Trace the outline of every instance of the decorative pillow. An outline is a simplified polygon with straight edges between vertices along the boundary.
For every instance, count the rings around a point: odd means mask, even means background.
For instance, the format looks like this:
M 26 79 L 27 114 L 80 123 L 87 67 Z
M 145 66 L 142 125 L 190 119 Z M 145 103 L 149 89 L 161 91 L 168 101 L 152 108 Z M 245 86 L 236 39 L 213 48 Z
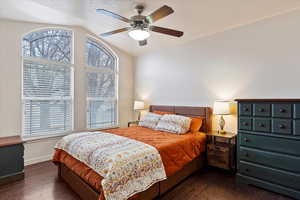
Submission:
M 165 115 L 163 115 L 161 119 L 159 121 L 156 127 L 156 130 L 165 131 L 174 133 L 183 134 L 187 132 L 190 128 L 191 120 L 191 118 L 179 115 L 175 115 L 167 114 Z
M 155 129 L 159 121 L 162 116 L 162 115 L 157 114 L 149 112 L 150 113 L 145 114 L 142 118 L 139 123 L 139 126 L 147 127 L 148 128 Z
M 198 132 L 200 129 L 202 125 L 203 119 L 204 118 L 200 118 L 192 117 L 191 120 L 190 128 L 190 132 L 195 133 L 193 132 Z
M 153 111 L 153 113 L 161 115 L 170 114 L 175 114 L 175 112 L 163 111 Z

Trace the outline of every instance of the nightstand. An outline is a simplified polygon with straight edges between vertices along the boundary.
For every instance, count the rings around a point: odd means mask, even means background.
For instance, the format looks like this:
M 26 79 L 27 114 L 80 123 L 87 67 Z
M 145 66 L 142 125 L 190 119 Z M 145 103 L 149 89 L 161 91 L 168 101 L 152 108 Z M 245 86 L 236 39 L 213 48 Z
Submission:
M 128 122 L 128 127 L 133 126 L 138 126 L 139 121 L 132 121 Z
M 207 134 L 207 164 L 210 166 L 216 167 L 228 170 L 235 172 L 236 168 L 236 147 L 237 133 L 226 132 L 225 134 L 221 134 L 216 131 L 212 131 L 208 133 Z

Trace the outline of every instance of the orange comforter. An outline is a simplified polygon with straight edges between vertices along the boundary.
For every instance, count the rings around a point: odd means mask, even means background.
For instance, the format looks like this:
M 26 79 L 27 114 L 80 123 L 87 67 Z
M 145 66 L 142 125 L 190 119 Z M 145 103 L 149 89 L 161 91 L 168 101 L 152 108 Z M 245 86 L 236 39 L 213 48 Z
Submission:
M 107 132 L 137 140 L 153 146 L 158 150 L 161 156 L 166 172 L 167 176 L 170 176 L 184 167 L 184 166 L 197 157 L 203 152 L 205 151 L 205 142 L 206 138 L 204 133 L 189 133 L 182 135 L 177 134 L 158 131 L 142 127 L 134 127 L 104 130 Z M 56 149 L 53 159 L 54 162 L 59 162 L 64 164 L 88 183 L 95 189 L 99 192 L 101 192 L 101 181 L 103 178 L 83 163 L 77 160 L 62 150 Z

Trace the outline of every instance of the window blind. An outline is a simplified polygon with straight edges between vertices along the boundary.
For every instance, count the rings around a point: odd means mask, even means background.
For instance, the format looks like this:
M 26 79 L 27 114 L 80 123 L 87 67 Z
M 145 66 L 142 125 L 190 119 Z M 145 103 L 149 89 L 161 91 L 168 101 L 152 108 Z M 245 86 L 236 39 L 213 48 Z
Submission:
M 87 124 L 88 128 L 107 128 L 117 126 L 118 120 L 117 116 L 118 106 L 116 90 L 116 85 L 117 73 L 115 64 L 117 59 L 106 49 L 100 44 L 92 40 L 88 39 L 86 43 L 86 66 L 87 71 L 86 75 L 87 79 Z
M 72 79 L 73 75 L 73 69 L 70 63 L 71 59 L 70 49 L 71 41 L 71 34 L 62 30 L 46 30 L 32 33 L 25 37 L 23 41 L 23 109 L 24 113 L 23 118 L 23 136 L 27 137 L 45 135 L 57 134 L 70 131 L 73 127 L 73 83 Z

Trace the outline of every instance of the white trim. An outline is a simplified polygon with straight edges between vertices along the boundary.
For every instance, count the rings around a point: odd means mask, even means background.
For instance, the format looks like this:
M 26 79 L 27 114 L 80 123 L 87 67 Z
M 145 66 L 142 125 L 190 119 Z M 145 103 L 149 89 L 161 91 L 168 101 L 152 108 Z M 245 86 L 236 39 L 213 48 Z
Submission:
M 119 127 L 120 123 L 119 118 L 119 71 L 119 58 L 118 56 L 112 48 L 105 43 L 100 39 L 93 36 L 89 34 L 86 34 L 86 37 L 84 46 L 86 47 L 86 43 L 89 39 L 96 43 L 100 45 L 106 50 L 113 56 L 115 60 L 114 65 L 115 63 L 114 70 L 109 69 L 97 68 L 90 66 L 87 65 L 87 59 L 85 56 L 85 69 L 86 77 L 85 75 L 86 91 L 86 103 L 87 101 L 86 108 L 86 128 L 89 130 L 95 130 L 93 129 L 89 129 L 88 125 L 89 126 L 87 113 L 89 112 L 88 103 L 89 101 L 94 100 L 102 100 L 106 101 L 106 99 L 104 98 L 91 98 L 87 96 L 88 88 L 87 72 L 93 72 L 98 73 L 96 72 L 103 73 L 114 73 L 115 80 L 115 97 L 107 101 L 110 102 L 116 102 L 116 108 L 117 110 L 115 111 L 116 117 L 116 125 L 111 127 L 104 127 L 96 129 L 96 130 L 112 128 L 117 127 Z
M 53 155 L 54 154 L 50 154 L 42 156 L 41 156 L 29 159 L 24 161 L 24 165 L 26 166 L 35 164 L 47 161 L 50 161 L 52 159 Z
M 43 134 L 39 135 L 37 134 L 33 136 L 22 136 L 22 140 L 27 143 L 32 142 L 39 140 L 51 139 L 53 138 L 62 137 L 67 135 L 73 133 L 73 131 L 69 131 L 67 132 L 60 133 L 50 134 L 47 135 Z
M 34 29 L 22 35 L 20 39 L 21 47 L 21 64 L 22 62 L 21 71 L 21 91 L 22 113 L 22 118 L 21 116 L 22 128 L 21 137 L 26 141 L 42 139 L 60 136 L 66 135 L 66 134 L 74 131 L 74 115 L 75 111 L 74 99 L 74 95 L 75 63 L 74 65 L 75 57 L 74 55 L 75 51 L 75 40 L 74 31 L 71 29 L 63 27 L 43 27 L 41 28 Z M 25 111 L 24 100 L 71 100 L 71 118 L 72 116 L 71 124 L 71 130 L 66 132 L 51 134 L 47 135 L 41 134 L 42 135 L 34 134 L 33 136 L 24 134 L 25 130 L 25 124 L 24 120 L 25 116 Z M 66 67 L 70 68 L 71 78 L 71 93 L 70 97 L 52 98 L 43 98 L 37 97 L 31 98 L 25 97 L 23 92 L 24 90 L 24 63 L 27 62 L 35 62 L 43 64 L 60 66 L 61 67 Z M 28 56 L 24 56 L 22 44 L 23 44 L 23 39 L 29 34 L 40 31 L 46 30 L 50 30 L 53 29 L 58 29 L 71 32 L 71 58 L 70 63 L 57 62 L 55 61 L 40 58 Z

